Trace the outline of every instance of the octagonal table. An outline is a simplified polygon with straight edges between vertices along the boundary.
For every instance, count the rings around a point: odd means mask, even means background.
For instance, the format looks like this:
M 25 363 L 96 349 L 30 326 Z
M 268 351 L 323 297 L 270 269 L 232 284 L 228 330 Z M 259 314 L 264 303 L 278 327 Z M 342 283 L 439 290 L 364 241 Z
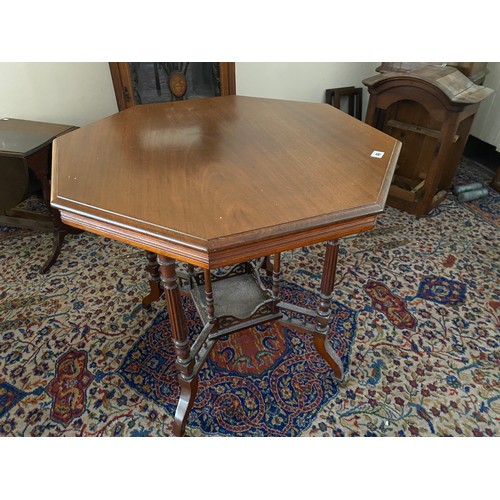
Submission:
M 312 333 L 316 349 L 333 369 L 333 376 L 341 380 L 344 374 L 341 361 L 327 339 L 339 238 L 374 228 L 376 217 L 383 209 L 401 145 L 397 140 L 325 104 L 234 96 L 228 96 L 132 107 L 54 140 L 52 205 L 59 209 L 64 223 L 142 248 L 147 252 L 151 291 L 143 301 L 145 308 L 164 293 L 167 303 L 181 391 L 173 426 L 174 435 L 182 435 L 197 392 L 198 373 L 215 342 L 220 337 L 266 321 L 278 320 Z M 279 300 L 280 252 L 326 241 L 325 257 L 317 310 L 313 311 Z M 182 292 L 191 294 L 205 327 L 193 342 L 189 341 L 180 298 Z M 268 290 L 259 278 L 263 268 L 273 279 Z M 175 260 L 184 262 L 184 272 L 178 272 Z

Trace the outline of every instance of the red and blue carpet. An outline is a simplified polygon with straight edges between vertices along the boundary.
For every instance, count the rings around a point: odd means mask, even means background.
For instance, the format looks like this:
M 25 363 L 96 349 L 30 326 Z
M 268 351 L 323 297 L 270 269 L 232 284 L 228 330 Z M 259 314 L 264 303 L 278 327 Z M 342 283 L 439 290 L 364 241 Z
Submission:
M 344 384 L 336 385 L 325 362 L 316 354 L 311 337 L 275 324 L 247 330 L 218 342 L 201 372 L 198 395 L 188 421 L 187 436 L 492 436 L 500 434 L 500 308 L 498 234 L 499 194 L 492 190 L 487 198 L 462 205 L 452 195 L 427 217 L 418 218 L 388 207 L 373 232 L 342 240 L 338 266 L 333 318 L 330 329 L 331 341 L 348 370 Z M 0 227 L 0 436 L 169 436 L 178 394 L 168 316 L 161 301 L 148 312 L 139 306 L 148 289 L 143 252 L 89 233 L 68 236 L 58 261 L 45 276 L 37 273 L 51 249 L 51 234 Z M 283 254 L 283 287 L 286 301 L 315 306 L 323 248 L 319 245 Z M 475 163 L 463 160 L 455 182 L 488 181 L 492 176 Z M 194 337 L 201 327 L 193 306 L 185 299 L 190 332 Z

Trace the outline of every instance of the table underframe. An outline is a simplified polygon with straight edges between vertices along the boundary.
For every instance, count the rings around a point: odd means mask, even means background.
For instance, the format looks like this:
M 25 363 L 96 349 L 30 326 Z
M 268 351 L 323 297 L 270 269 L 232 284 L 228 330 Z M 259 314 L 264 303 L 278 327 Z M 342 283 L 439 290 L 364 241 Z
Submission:
M 332 369 L 334 378 L 342 381 L 344 374 L 342 362 L 327 338 L 338 254 L 339 243 L 337 239 L 326 242 L 326 246 L 317 309 L 313 310 L 281 301 L 279 296 L 280 284 L 280 253 L 273 254 L 272 259 L 265 257 L 258 263 L 246 262 L 215 272 L 205 269 L 198 271 L 191 265 L 187 265 L 187 272 L 177 272 L 175 259 L 147 251 L 147 270 L 150 276 L 150 294 L 143 299 L 143 306 L 147 308 L 164 294 L 169 315 L 181 391 L 174 419 L 173 432 L 174 436 L 182 436 L 198 390 L 199 372 L 211 350 L 219 338 L 268 321 L 275 321 L 312 334 L 315 348 Z M 194 342 L 190 344 L 181 301 L 181 293 L 191 296 L 204 326 Z M 259 268 L 264 268 L 272 278 L 271 290 L 265 287 L 259 276 Z

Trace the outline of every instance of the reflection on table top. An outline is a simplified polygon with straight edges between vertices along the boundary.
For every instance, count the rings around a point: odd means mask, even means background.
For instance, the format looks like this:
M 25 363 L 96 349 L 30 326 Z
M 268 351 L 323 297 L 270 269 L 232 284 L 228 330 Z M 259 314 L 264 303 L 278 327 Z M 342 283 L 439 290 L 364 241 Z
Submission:
M 63 219 L 80 227 L 113 237 L 121 234 L 121 239 L 143 247 L 176 255 L 180 248 L 189 253 L 213 254 L 231 247 L 246 245 L 279 237 L 332 227 L 346 221 L 373 216 L 383 209 L 400 144 L 393 138 L 325 104 L 234 96 L 219 97 L 133 107 L 56 139 L 54 146 L 52 203 L 62 211 Z M 373 151 L 384 152 L 381 158 L 372 156 Z

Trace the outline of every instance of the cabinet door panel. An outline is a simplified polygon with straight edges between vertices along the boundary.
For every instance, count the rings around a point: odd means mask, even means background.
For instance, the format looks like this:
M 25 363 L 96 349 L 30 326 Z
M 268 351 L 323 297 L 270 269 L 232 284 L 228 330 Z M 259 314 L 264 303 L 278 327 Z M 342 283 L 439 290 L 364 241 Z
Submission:
M 132 62 L 128 63 L 109 63 L 118 105 L 120 110 L 139 104 L 145 104 L 169 101 L 184 98 L 190 99 L 235 94 L 235 78 L 234 63 L 204 62 L 186 62 L 182 63 L 166 62 Z

